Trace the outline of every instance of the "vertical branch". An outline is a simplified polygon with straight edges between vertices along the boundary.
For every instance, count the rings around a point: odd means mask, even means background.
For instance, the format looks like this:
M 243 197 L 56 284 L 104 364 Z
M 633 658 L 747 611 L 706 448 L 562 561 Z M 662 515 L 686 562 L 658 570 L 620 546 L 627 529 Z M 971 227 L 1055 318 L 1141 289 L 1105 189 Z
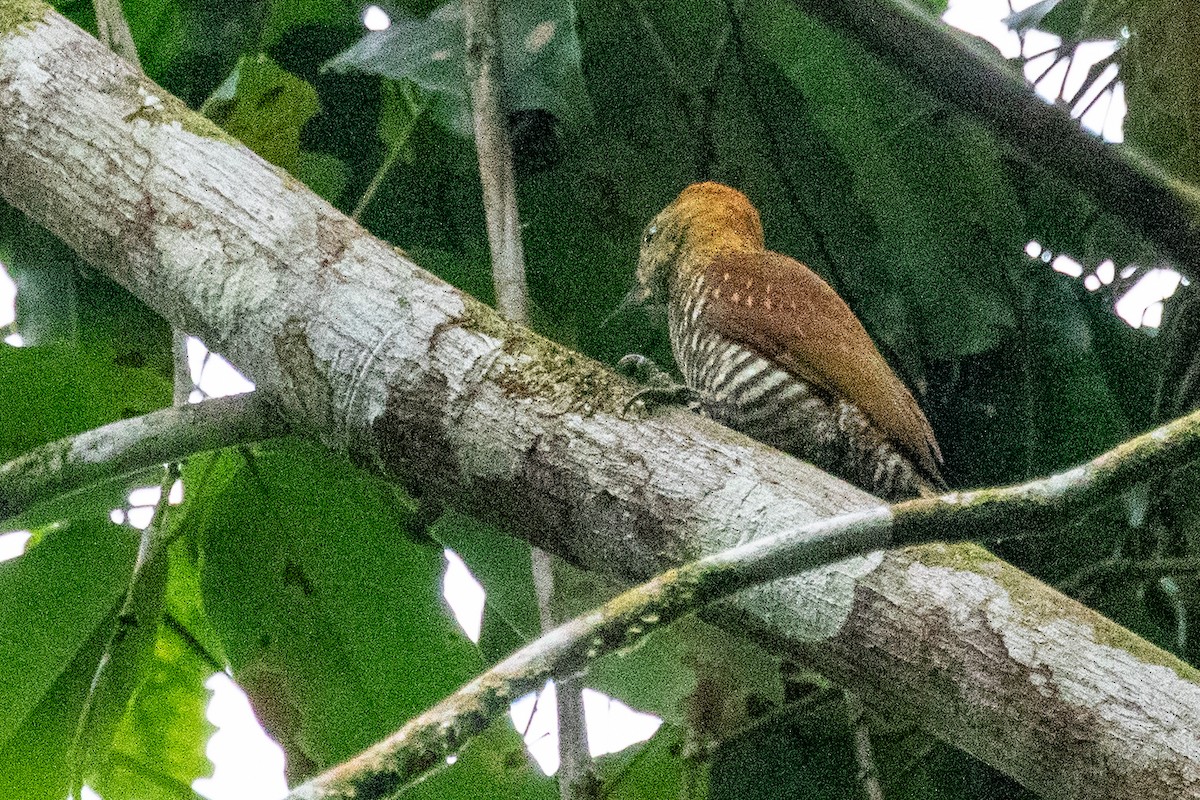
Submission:
M 559 743 L 559 769 L 557 774 L 561 800 L 584 800 L 593 796 L 597 782 L 591 760 L 582 695 L 583 686 L 578 676 L 564 675 L 555 679 L 555 690 Z M 554 594 L 556 590 L 555 571 L 555 556 L 534 546 L 531 550 L 531 572 L 538 604 L 540 629 L 545 633 L 555 628 L 559 622 L 552 611 Z
M 582 694 L 583 686 L 579 675 L 564 675 L 554 679 L 559 742 L 559 769 L 557 774 L 561 800 L 585 800 L 597 796 L 598 782 L 591 759 Z M 543 633 L 553 630 L 562 620 L 556 618 L 552 610 L 556 588 L 555 573 L 555 556 L 534 546 L 531 551 L 531 569 L 538 605 L 540 627 Z
M 528 323 L 528 301 L 520 223 L 516 198 L 513 156 L 501 93 L 504 84 L 497 0 L 463 0 L 466 47 L 466 71 L 469 85 L 475 141 L 481 179 L 497 309 L 505 318 L 522 323 Z M 595 784 L 588 743 L 580 683 L 575 679 L 564 679 L 556 684 L 560 764 L 558 776 L 562 800 L 584 797 Z M 539 605 L 539 619 L 544 632 L 556 627 L 551 607 L 554 590 L 553 557 L 534 547 L 531 556 L 531 570 Z
M 97 22 L 98 38 L 113 51 L 140 70 L 141 66 L 134 41 L 127 21 L 123 13 L 120 0 L 92 0 Z
M 180 330 L 172 329 L 173 386 L 173 406 L 183 406 L 188 404 L 194 385 L 192 379 L 187 347 L 187 334 Z
M 466 38 L 466 68 L 470 91 L 475 140 L 481 178 L 497 308 L 504 317 L 523 324 L 528 319 L 528 302 L 520 228 L 516 199 L 512 149 L 500 94 L 503 84 L 499 29 L 496 0 L 467 0 L 463 3 Z
M 873 751 L 869 727 L 865 719 L 865 709 L 861 698 L 856 694 L 848 690 L 843 693 L 849 724 L 854 741 L 855 758 L 858 768 L 858 776 L 864 795 L 869 800 L 885 800 Z

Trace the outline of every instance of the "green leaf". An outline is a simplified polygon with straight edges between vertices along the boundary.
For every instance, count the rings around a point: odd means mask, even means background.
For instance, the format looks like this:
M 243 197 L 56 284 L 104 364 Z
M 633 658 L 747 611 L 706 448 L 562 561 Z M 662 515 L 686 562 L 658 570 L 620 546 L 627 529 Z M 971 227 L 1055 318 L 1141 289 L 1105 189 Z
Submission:
M 603 786 L 603 796 L 615 800 L 638 800 L 651 797 L 685 797 L 683 790 L 683 774 L 689 767 L 679 758 L 684 745 L 683 729 L 665 723 L 650 740 L 630 747 L 619 753 L 602 757 L 598 763 Z
M 439 7 L 423 19 L 405 14 L 392 15 L 392 26 L 385 31 L 372 32 L 328 63 L 327 68 L 338 70 L 350 69 L 411 81 L 430 97 L 431 114 L 446 128 L 463 137 L 471 136 L 472 126 L 464 57 L 465 49 L 461 4 L 455 0 Z M 541 109 L 572 125 L 583 125 L 590 117 L 591 112 L 581 69 L 581 48 L 575 32 L 574 5 L 568 0 L 535 0 L 514 5 L 500 20 L 507 111 Z
M 1037 27 L 1046 32 L 1055 34 L 1067 41 L 1081 41 L 1101 39 L 1116 39 L 1122 37 L 1122 28 L 1128 24 L 1133 6 L 1129 0 L 1060 0 L 1037 21 Z
M 82 517 L 54 531 L 20 557 L 0 565 L 0 662 L 5 668 L 4 681 L 0 682 L 0 747 L 6 747 L 32 711 L 47 699 L 59 677 L 71 666 L 89 641 L 100 635 L 102 649 L 111 633 L 111 617 L 125 590 L 137 544 L 138 531 L 114 525 L 100 515 L 90 518 Z M 68 728 L 71 736 L 85 690 L 59 711 L 70 718 Z M 86 672 L 89 685 L 97 663 L 98 655 L 76 666 Z
M 321 110 L 316 91 L 311 84 L 284 70 L 265 54 L 241 59 L 233 74 L 205 106 L 207 115 L 269 162 L 294 172 L 301 153 L 300 138 L 303 125 Z
M 1023 217 L 1007 179 L 996 144 L 977 124 L 947 111 L 884 68 L 856 44 L 803 16 L 792 5 L 752 5 L 746 24 L 766 59 L 777 66 L 807 103 L 802 107 L 853 173 L 851 190 L 863 201 L 875 231 L 869 256 L 852 265 L 861 271 L 844 278 L 852 304 L 872 331 L 894 351 L 911 350 L 914 332 L 927 358 L 953 359 L 993 348 L 1014 322 L 1014 312 L 999 280 L 1006 265 L 1019 263 Z M 789 161 L 792 186 L 805 187 L 812 167 Z M 826 220 L 822 206 L 815 206 L 813 224 L 820 231 L 838 231 L 837 219 Z M 784 136 L 785 120 L 767 120 L 768 136 Z M 916 365 L 911 356 L 903 359 L 910 373 Z
M 17 348 L 0 343 L 0 421 L 0 463 L 54 439 L 164 407 L 171 402 L 170 333 L 164 321 L 120 287 L 84 266 L 81 260 L 57 240 L 6 205 L 0 208 L 0 257 L 18 287 L 16 328 L 30 346 Z
M 31 348 L 13 348 L 0 345 L 0 412 L 6 424 L 0 431 L 0 463 L 48 442 L 95 428 L 126 417 L 139 416 L 162 407 L 169 401 L 170 386 L 160 373 L 125 363 L 122 357 L 136 352 L 98 343 L 88 348 L 59 345 Z
M 382 85 L 383 106 L 379 115 L 378 134 L 390 149 L 398 149 L 402 151 L 404 160 L 411 163 L 413 156 L 410 140 L 418 120 L 425 109 L 425 103 L 419 91 L 412 82 L 385 80 Z
M 530 547 L 526 542 L 504 535 L 494 528 L 464 515 L 448 510 L 430 530 L 430 536 L 459 554 L 486 591 L 484 625 L 498 624 L 516 634 L 516 638 L 504 637 L 499 640 L 503 643 L 498 650 L 485 650 L 485 656 L 491 663 L 508 653 L 504 648 L 516 643 L 531 641 L 541 634 L 536 594 L 532 581 Z
M 150 542 L 157 533 L 152 526 L 141 532 L 143 543 L 139 550 L 144 559 L 131 576 L 127 595 L 131 602 L 121 604 L 113 628 L 113 632 L 98 666 L 79 725 L 79 734 L 73 746 L 73 760 L 78 765 L 72 777 L 82 783 L 100 764 L 109 759 L 114 737 L 131 699 L 142 680 L 147 664 L 153 657 L 163 609 L 167 570 L 166 552 Z
M 1200 88 L 1200 79 L 1194 68 L 1195 35 L 1190 18 L 1180 13 L 1174 3 L 1158 1 L 1125 4 L 1117 20 L 1128 27 L 1128 40 L 1118 52 L 1128 111 L 1124 123 L 1125 138 L 1177 177 L 1193 183 L 1200 182 L 1200 147 L 1197 143 L 1200 127 L 1195 114 L 1195 99 Z M 1181 190 L 1195 192 L 1194 187 Z
M 754 728 L 744 735 L 722 745 L 712 760 L 709 797 L 715 800 L 752 800 L 790 796 L 800 796 L 814 800 L 842 800 L 861 791 L 850 733 L 842 717 L 833 715 L 840 705 L 825 714 L 793 718 L 783 717 Z
M 436 9 L 423 20 L 406 14 L 393 15 L 391 26 L 385 31 L 369 32 L 357 43 L 328 62 L 326 67 L 335 70 L 351 69 L 412 82 L 430 97 L 430 105 L 436 119 L 447 128 L 462 137 L 470 137 L 472 129 L 470 107 L 463 60 L 464 40 L 461 6 L 454 1 Z
M 1021 10 L 1015 10 L 1002 20 L 1005 25 L 1015 31 L 1024 32 L 1041 26 L 1044 17 L 1058 5 L 1068 5 L 1070 1 L 1061 4 L 1061 0 L 1041 0 Z
M 192 652 L 206 664 L 209 672 L 223 669 L 227 663 L 219 635 L 208 618 L 204 608 L 201 582 L 200 557 L 197 541 L 187 535 L 181 535 L 172 542 L 168 550 L 168 580 L 166 590 L 166 624 L 179 636 L 187 641 Z M 199 526 L 188 524 L 181 526 L 194 530 Z M 188 484 L 187 493 L 191 492 L 191 484 Z
M 330 154 L 307 151 L 301 151 L 295 156 L 288 170 L 318 195 L 332 202 L 340 198 L 350 178 L 350 168 L 340 159 Z
M 1038 796 L 1020 786 L 1016 782 L 974 758 L 940 742 L 918 730 L 908 730 L 898 734 L 885 730 L 871 730 L 875 754 L 885 797 L 907 800 L 1037 800 Z
M 265 50 L 285 38 L 297 28 L 314 25 L 344 26 L 361 25 L 362 4 L 340 0 L 290 0 L 286 2 L 270 3 L 270 12 L 263 33 L 261 45 Z
M 209 694 L 203 685 L 213 671 L 212 666 L 172 629 L 165 625 L 159 628 L 152 659 L 142 671 L 142 680 L 117 730 L 110 758 L 90 781 L 93 788 L 107 800 L 172 800 L 196 797 L 190 786 L 193 781 L 210 773 L 212 767 L 205 753 L 207 742 L 215 729 L 206 719 L 206 710 Z
M 551 800 L 558 797 L 555 779 L 544 775 L 528 756 L 521 738 L 506 718 L 493 723 L 485 732 L 472 740 L 450 765 L 405 791 L 404 796 L 416 800 L 475 800 L 482 797 L 503 798 L 514 800 Z
M 305 125 L 321 111 L 317 90 L 309 82 L 282 68 L 268 56 L 260 54 L 242 59 L 235 70 L 205 105 L 207 115 L 269 162 L 288 171 L 325 199 L 335 201 L 340 197 L 350 178 L 349 166 L 334 155 L 307 150 L 301 145 Z
M 408 718 L 458 687 L 482 666 L 474 647 L 458 630 L 440 601 L 441 551 L 412 543 L 404 534 L 405 519 L 394 507 L 391 492 L 315 446 L 283 441 L 249 455 L 224 454 L 222 467 L 208 470 L 218 489 L 199 488 L 187 524 L 202 541 L 202 583 L 206 613 L 220 634 L 236 678 L 249 695 L 262 722 L 288 753 L 290 777 L 294 779 L 347 758 L 400 726 Z
M 122 10 L 129 25 L 143 70 L 154 79 L 161 81 L 168 72 L 173 61 L 181 56 L 194 44 L 187 41 L 186 26 L 196 4 L 180 0 L 159 0 L 155 2 L 122 3 Z
M 7 717 L 0 719 L 8 731 L 6 742 L 0 745 L 0 796 L 8 800 L 42 800 L 67 797 L 69 772 L 68 751 L 75 734 L 83 699 L 87 695 L 97 663 L 111 635 L 111 608 L 109 615 L 91 629 L 89 636 L 82 640 L 76 652 L 61 664 L 61 671 L 31 699 L 33 706 L 20 722 Z M 62 638 L 73 641 L 75 630 L 68 629 Z M 11 688 L 6 684 L 0 696 L 1 703 Z M 5 681 L 11 674 L 4 672 Z
M 1045 474 L 1074 465 L 1117 444 L 1128 432 L 1094 349 L 1093 334 L 1078 295 L 1084 290 L 1075 280 L 1048 271 L 1038 276 L 1041 291 L 1033 293 L 1031 334 L 1039 343 L 1033 363 L 1035 385 L 1041 393 L 1040 404 L 1055 413 L 1039 414 L 1037 420 L 1041 447 L 1034 469 L 1036 474 Z

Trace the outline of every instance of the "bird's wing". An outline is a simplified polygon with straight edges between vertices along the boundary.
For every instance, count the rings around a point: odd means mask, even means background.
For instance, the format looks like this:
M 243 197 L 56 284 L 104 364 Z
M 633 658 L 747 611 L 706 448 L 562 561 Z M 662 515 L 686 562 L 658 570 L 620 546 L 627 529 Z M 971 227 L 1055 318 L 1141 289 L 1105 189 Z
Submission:
M 703 315 L 713 328 L 727 337 L 744 344 L 830 394 L 853 403 L 882 432 L 900 446 L 931 478 L 940 483 L 941 453 L 929 423 L 911 393 L 891 369 L 853 312 L 828 284 L 804 264 L 777 252 L 724 252 L 710 261 L 705 271 Z

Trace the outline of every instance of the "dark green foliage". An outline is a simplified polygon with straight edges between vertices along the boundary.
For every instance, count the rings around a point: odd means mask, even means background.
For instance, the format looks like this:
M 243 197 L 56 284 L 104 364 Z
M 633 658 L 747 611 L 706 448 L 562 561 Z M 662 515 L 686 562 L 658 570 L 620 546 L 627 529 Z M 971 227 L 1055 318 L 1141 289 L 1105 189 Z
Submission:
M 4 378 L 0 397 L 0 461 L 7 460 L 38 445 L 120 419 L 141 415 L 170 404 L 170 340 L 168 326 L 116 284 L 85 266 L 71 251 L 9 206 L 0 207 L 0 258 L 18 288 L 16 327 L 28 347 L 20 349 L 0 345 L 0 374 Z
M 252 698 L 262 720 L 286 748 L 293 779 L 326 768 L 360 751 L 463 683 L 482 666 L 474 649 L 452 622 L 440 599 L 441 550 L 406 538 L 405 517 L 389 487 L 370 480 L 315 447 L 282 442 L 262 451 L 218 454 L 215 462 L 192 465 L 205 477 L 195 484 L 180 528 L 200 544 L 202 603 L 238 680 Z
M 50 532 L 22 558 L 0 565 L 0 661 L 5 665 L 4 683 L 0 689 L 0 796 L 7 798 L 65 797 L 68 777 L 66 756 L 97 662 L 109 639 L 113 619 L 128 581 L 138 538 L 136 531 L 111 524 L 100 515 L 83 516 Z

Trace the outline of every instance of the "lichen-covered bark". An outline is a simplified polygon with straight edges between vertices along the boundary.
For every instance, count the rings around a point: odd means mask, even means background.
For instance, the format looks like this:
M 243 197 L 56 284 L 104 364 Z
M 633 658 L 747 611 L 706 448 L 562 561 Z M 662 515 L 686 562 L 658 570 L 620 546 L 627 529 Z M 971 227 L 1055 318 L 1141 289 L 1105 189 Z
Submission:
M 639 420 L 621 412 L 633 389 L 599 365 L 512 325 L 435 278 L 242 147 L 219 135 L 63 18 L 47 10 L 43 22 L 0 32 L 0 192 L 178 326 L 201 337 L 248 373 L 294 427 L 421 492 L 490 520 L 585 567 L 633 579 L 738 542 L 879 502 L 822 472 L 678 410 Z M 1099 616 L 975 548 L 959 547 L 875 554 L 746 593 L 718 613 L 779 647 L 805 655 L 873 704 L 910 717 L 1050 798 L 1175 798 L 1200 795 L 1200 689 L 1188 669 Z M 13 2 L 0 0 L 1 21 Z

